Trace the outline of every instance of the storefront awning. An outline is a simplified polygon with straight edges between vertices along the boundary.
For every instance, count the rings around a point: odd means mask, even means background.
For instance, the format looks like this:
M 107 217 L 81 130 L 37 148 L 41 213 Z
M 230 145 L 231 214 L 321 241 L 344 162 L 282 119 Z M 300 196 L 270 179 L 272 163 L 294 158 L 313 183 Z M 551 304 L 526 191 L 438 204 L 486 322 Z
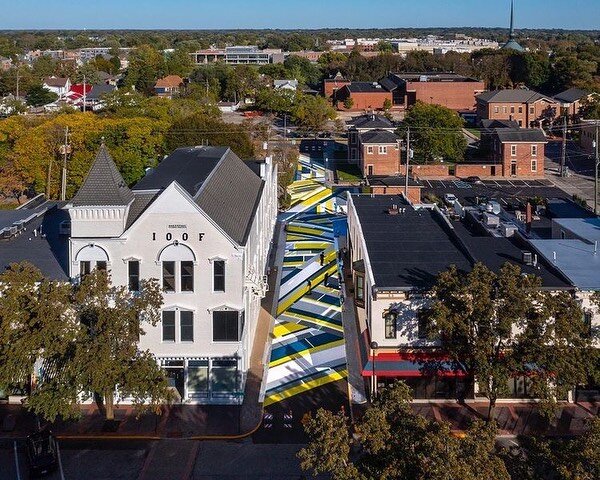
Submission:
M 466 376 L 465 370 L 461 364 L 439 354 L 419 353 L 383 353 L 375 356 L 375 365 L 373 365 L 373 356 L 370 356 L 363 366 L 362 375 L 368 377 L 374 375 L 384 377 L 410 377 L 433 376 L 456 376 L 461 377 Z

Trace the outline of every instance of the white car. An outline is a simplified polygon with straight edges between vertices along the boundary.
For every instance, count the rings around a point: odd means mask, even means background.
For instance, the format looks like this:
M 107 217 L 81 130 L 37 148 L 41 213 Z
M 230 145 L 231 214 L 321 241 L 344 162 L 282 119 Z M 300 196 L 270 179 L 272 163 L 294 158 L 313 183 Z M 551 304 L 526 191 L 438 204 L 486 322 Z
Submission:
M 457 200 L 457 196 L 451 193 L 446 193 L 443 198 L 444 202 L 445 203 L 449 206 L 452 206 Z

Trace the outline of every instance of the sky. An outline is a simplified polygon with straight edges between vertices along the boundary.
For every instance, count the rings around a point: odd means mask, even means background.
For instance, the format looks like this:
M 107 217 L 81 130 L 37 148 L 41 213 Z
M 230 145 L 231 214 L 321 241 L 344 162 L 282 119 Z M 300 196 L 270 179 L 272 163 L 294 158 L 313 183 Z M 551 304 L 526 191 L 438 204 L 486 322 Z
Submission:
M 465 27 L 506 27 L 509 21 L 509 0 L 143 0 L 0 0 L 0 29 L 222 29 L 255 28 L 308 29 L 327 27 L 350 28 Z M 516 0 L 515 28 L 600 29 L 600 0 Z

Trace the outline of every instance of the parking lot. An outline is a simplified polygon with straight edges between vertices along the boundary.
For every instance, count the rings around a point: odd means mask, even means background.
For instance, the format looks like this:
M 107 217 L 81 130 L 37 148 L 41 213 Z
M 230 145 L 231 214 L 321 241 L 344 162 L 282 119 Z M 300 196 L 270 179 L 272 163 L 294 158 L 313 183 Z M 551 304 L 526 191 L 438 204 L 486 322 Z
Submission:
M 543 179 L 518 180 L 514 179 L 508 180 L 483 180 L 479 183 L 469 183 L 458 180 L 421 180 L 424 185 L 422 195 L 424 199 L 429 195 L 434 195 L 441 199 L 445 193 L 453 193 L 463 205 L 470 205 L 477 204 L 484 197 L 499 200 L 503 205 L 507 199 L 525 202 L 530 198 L 538 197 L 549 198 L 570 198 L 570 195 L 566 193 L 555 185 L 551 180 Z

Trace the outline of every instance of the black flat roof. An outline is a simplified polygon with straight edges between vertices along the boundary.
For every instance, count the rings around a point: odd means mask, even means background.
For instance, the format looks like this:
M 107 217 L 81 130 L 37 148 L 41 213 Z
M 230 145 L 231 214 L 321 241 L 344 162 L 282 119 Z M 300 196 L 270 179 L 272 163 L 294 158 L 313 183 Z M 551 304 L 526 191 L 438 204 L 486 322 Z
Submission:
M 429 289 L 435 284 L 437 275 L 453 264 L 463 271 L 471 270 L 471 262 L 441 226 L 434 212 L 428 209 L 416 210 L 399 196 L 379 195 L 353 195 L 352 198 L 363 232 L 376 287 L 380 289 Z M 397 215 L 389 215 L 388 210 L 394 204 L 405 210 Z
M 481 262 L 494 272 L 499 273 L 502 266 L 507 262 L 517 264 L 521 269 L 523 273 L 536 275 L 541 278 L 543 287 L 550 289 L 564 289 L 572 287 L 569 283 L 549 266 L 545 264 L 543 259 L 539 257 L 536 267 L 524 264 L 522 260 L 522 251 L 532 252 L 533 248 L 526 244 L 518 245 L 515 239 L 478 234 L 472 229 L 467 228 L 461 221 L 452 222 L 454 232 L 467 249 L 471 257 L 477 262 Z
M 59 208 L 55 203 L 48 211 L 28 223 L 24 231 L 18 235 L 6 240 L 0 240 L 0 269 L 4 270 L 12 263 L 29 262 L 38 268 L 44 276 L 51 280 L 67 281 L 68 247 L 68 236 L 59 234 L 59 227 L 61 222 L 69 219 L 68 212 Z M 33 235 L 35 230 L 38 235 Z M 40 235 L 40 225 L 42 234 Z

